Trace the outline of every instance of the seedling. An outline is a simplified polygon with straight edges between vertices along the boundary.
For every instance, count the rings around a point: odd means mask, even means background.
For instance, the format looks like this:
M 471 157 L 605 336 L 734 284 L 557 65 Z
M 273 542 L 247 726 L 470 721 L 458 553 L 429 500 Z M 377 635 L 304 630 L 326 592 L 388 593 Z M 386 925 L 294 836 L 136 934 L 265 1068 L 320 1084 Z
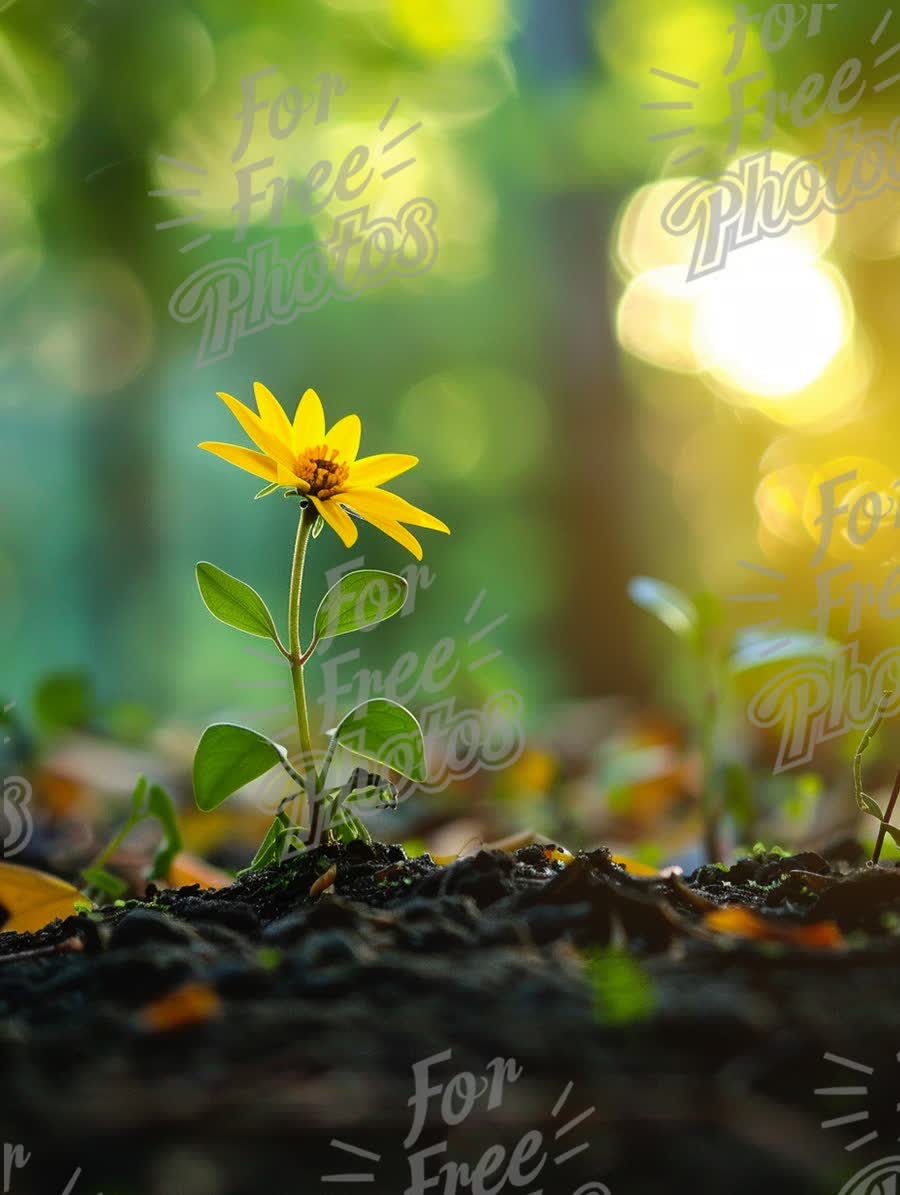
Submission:
M 158 785 L 150 785 L 142 775 L 138 780 L 130 801 L 130 813 L 125 823 L 92 862 L 80 872 L 89 896 L 102 894 L 116 901 L 127 889 L 127 884 L 119 877 L 106 869 L 105 865 L 133 830 L 145 820 L 157 820 L 162 831 L 162 838 L 146 877 L 148 882 L 165 879 L 176 856 L 183 847 L 174 804 L 168 793 Z
M 890 824 L 900 792 L 900 772 L 898 772 L 888 805 L 883 814 L 878 803 L 863 791 L 861 773 L 862 756 L 879 729 L 884 719 L 885 711 L 895 696 L 892 690 L 885 690 L 870 723 L 867 727 L 853 758 L 853 781 L 856 804 L 861 811 L 877 818 L 880 824 L 872 856 L 872 864 L 878 864 L 886 836 L 890 835 L 896 844 L 900 845 L 900 830 Z
M 701 807 L 705 830 L 705 851 L 710 863 L 722 857 L 720 834 L 723 815 L 729 813 L 741 831 L 749 836 L 756 822 L 756 804 L 749 770 L 737 761 L 724 761 L 718 745 L 721 713 L 736 678 L 753 669 L 778 662 L 828 655 L 837 650 L 837 644 L 829 639 L 800 632 L 780 630 L 778 634 L 755 631 L 739 632 L 728 640 L 721 635 L 722 616 L 719 604 L 711 594 L 699 594 L 692 598 L 667 583 L 647 577 L 635 577 L 629 584 L 629 594 L 634 603 L 654 615 L 686 646 L 691 662 L 697 695 L 695 703 L 695 736 L 702 763 Z
M 427 773 L 422 732 L 414 716 L 405 707 L 383 698 L 369 700 L 349 712 L 330 733 L 324 752 L 316 751 L 309 730 L 304 670 L 322 640 L 370 627 L 397 614 L 405 605 L 408 582 L 397 574 L 368 569 L 347 573 L 326 593 L 316 612 L 311 642 L 301 645 L 300 615 L 304 567 L 308 546 L 326 523 L 349 549 L 359 535 L 351 514 L 363 519 L 422 559 L 422 547 L 404 524 L 450 533 L 446 524 L 380 487 L 419 463 L 413 455 L 385 454 L 357 459 L 362 426 L 357 415 L 344 416 L 326 434 L 323 407 L 315 391 L 306 390 L 291 422 L 281 405 L 266 387 L 256 382 L 254 391 L 258 414 L 225 393 L 219 396 L 260 451 L 226 444 L 204 443 L 200 447 L 267 482 L 256 499 L 279 492 L 300 502 L 288 598 L 288 636 L 285 644 L 263 599 L 248 585 L 208 562 L 197 565 L 197 581 L 206 606 L 217 619 L 245 633 L 273 641 L 289 669 L 300 749 L 299 759 L 291 760 L 284 746 L 245 726 L 215 723 L 204 732 L 195 755 L 193 777 L 195 798 L 200 810 L 211 811 L 245 785 L 280 765 L 298 788 L 282 801 L 251 867 L 258 868 L 282 856 L 292 844 L 315 844 L 334 826 L 343 837 L 368 837 L 364 827 L 349 807 L 364 796 L 393 799 L 394 787 L 380 777 L 357 771 L 343 786 L 328 787 L 329 775 L 339 746 L 415 782 L 424 782 Z M 302 796 L 309 814 L 306 828 L 295 826 L 285 811 Z

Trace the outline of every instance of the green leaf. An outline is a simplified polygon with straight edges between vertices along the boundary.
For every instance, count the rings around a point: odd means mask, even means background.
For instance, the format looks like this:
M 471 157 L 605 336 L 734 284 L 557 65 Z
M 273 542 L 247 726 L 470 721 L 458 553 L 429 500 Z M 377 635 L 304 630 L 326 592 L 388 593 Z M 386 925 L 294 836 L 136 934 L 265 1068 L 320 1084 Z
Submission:
M 201 595 L 208 609 L 216 618 L 224 623 L 251 635 L 270 639 L 277 642 L 278 638 L 272 617 L 261 597 L 249 586 L 208 562 L 202 562 L 197 565 L 196 573 Z
M 384 781 L 376 785 L 370 785 L 363 788 L 353 790 L 346 798 L 347 804 L 373 803 L 393 809 L 397 808 L 399 801 L 397 789 L 393 784 Z
M 333 637 L 374 625 L 391 617 L 403 608 L 409 586 L 404 578 L 396 574 L 375 570 L 357 570 L 342 577 L 328 592 L 319 606 L 315 620 L 315 636 L 320 639 Z
M 48 675 L 39 682 L 33 697 L 35 715 L 42 728 L 50 732 L 82 729 L 89 724 L 95 714 L 93 690 L 89 678 L 81 673 L 74 672 Z
M 286 758 L 286 750 L 252 729 L 232 724 L 214 724 L 205 730 L 198 745 L 193 764 L 193 788 L 197 805 L 204 813 L 216 808 L 228 797 L 251 781 L 263 775 Z
M 182 849 L 183 843 L 174 802 L 168 792 L 159 785 L 154 784 L 150 789 L 146 807 L 148 815 L 155 817 L 163 832 L 162 840 L 154 858 L 148 877 L 150 881 L 165 878 L 168 874 L 176 856 Z
M 688 638 L 696 632 L 698 621 L 698 614 L 694 603 L 684 594 L 673 586 L 650 577 L 640 576 L 630 579 L 628 586 L 628 592 L 631 599 L 635 604 L 654 615 L 675 634 L 682 638 Z
M 372 843 L 372 838 L 362 821 L 348 810 L 341 806 L 334 822 L 329 827 L 330 833 L 340 843 L 345 844 L 358 840 L 368 843 Z
M 779 632 L 742 632 L 736 636 L 733 651 L 728 663 L 730 673 L 735 676 L 764 665 L 811 658 L 828 658 L 838 650 L 839 645 L 833 640 L 807 633 L 786 630 Z
M 124 880 L 101 867 L 87 867 L 80 873 L 87 885 L 99 891 L 114 900 L 122 896 L 128 889 L 128 885 Z
M 419 723 L 409 711 L 397 703 L 383 698 L 376 698 L 360 705 L 345 717 L 334 732 L 335 739 L 345 749 L 382 764 L 413 781 L 424 782 L 427 777 L 424 741 Z
M 312 530 L 312 538 L 314 539 L 318 538 L 324 525 L 324 520 L 319 516 L 314 524 Z
M 142 774 L 138 779 L 130 799 L 131 808 L 132 814 L 130 819 L 132 822 L 145 816 L 146 812 L 147 799 L 147 791 L 148 785 L 145 777 Z
M 254 500 L 258 500 L 268 496 L 280 488 L 279 483 L 272 483 L 264 487 L 254 496 Z
M 900 847 L 900 828 L 892 825 L 887 825 L 884 827 L 886 832 L 892 839 L 897 846 Z
M 292 828 L 289 820 L 283 811 L 279 811 L 275 817 L 247 870 L 250 871 L 259 869 L 279 860 L 283 841 Z
M 347 784 L 327 790 L 323 795 L 322 800 L 327 809 L 337 804 L 340 810 L 352 804 L 361 804 L 366 809 L 386 807 L 393 809 L 399 805 L 398 789 L 388 781 L 380 779 L 377 784 L 371 784 L 347 790 Z
M 884 816 L 878 804 L 870 797 L 864 793 L 860 793 L 858 803 L 860 810 L 876 818 L 880 822 L 884 822 Z

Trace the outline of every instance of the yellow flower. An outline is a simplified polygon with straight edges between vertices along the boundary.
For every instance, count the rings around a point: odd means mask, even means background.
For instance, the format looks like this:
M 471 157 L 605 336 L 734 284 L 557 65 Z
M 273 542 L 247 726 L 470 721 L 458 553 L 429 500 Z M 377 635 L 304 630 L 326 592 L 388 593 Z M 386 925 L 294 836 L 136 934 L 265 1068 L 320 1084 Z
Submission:
M 423 559 L 421 545 L 402 523 L 449 533 L 447 525 L 380 486 L 417 465 L 418 457 L 401 454 L 383 454 L 357 459 L 362 427 L 358 415 L 344 416 L 326 433 L 323 407 L 317 394 L 310 389 L 303 393 L 292 424 L 278 400 L 262 383 L 254 383 L 258 415 L 228 394 L 218 394 L 261 452 L 233 445 L 205 442 L 198 446 L 272 484 L 293 488 L 310 499 L 318 512 L 349 549 L 356 541 L 358 530 L 347 512 L 353 512 L 408 549 L 419 560 Z

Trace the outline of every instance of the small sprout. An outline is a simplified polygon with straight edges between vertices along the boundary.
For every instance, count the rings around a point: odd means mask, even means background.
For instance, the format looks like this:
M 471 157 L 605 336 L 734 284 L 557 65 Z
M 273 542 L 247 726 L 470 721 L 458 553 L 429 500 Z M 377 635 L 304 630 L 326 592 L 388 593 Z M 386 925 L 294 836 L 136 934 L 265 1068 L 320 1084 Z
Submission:
M 446 524 L 380 487 L 415 466 L 418 460 L 410 455 L 386 454 L 357 459 L 362 425 L 355 414 L 340 419 L 327 433 L 322 405 L 314 390 L 306 390 L 291 421 L 273 394 L 259 382 L 254 387 L 257 413 L 225 393 L 219 396 L 260 451 L 219 443 L 202 443 L 200 447 L 267 482 L 257 500 L 280 489 L 285 497 L 299 498 L 299 517 L 288 598 L 288 634 L 283 641 L 263 599 L 251 587 L 208 562 L 197 565 L 197 581 L 203 601 L 216 619 L 244 633 L 271 640 L 289 667 L 301 756 L 296 769 L 283 746 L 246 727 L 222 723 L 207 728 L 198 744 L 193 767 L 194 795 L 200 810 L 211 811 L 239 789 L 280 765 L 298 788 L 282 802 L 248 870 L 256 870 L 284 858 L 287 851 L 316 844 L 325 836 L 338 841 L 372 840 L 360 819 L 349 807 L 367 800 L 395 806 L 398 793 L 388 781 L 376 776 L 329 788 L 327 782 L 338 747 L 373 761 L 416 783 L 427 778 L 423 733 L 415 717 L 401 705 L 383 698 L 369 700 L 345 715 L 330 735 L 324 754 L 315 754 L 309 726 L 304 668 L 323 640 L 369 628 L 399 613 L 407 599 L 408 583 L 401 575 L 366 568 L 346 574 L 325 594 L 316 612 L 310 642 L 303 648 L 300 633 L 301 592 L 307 549 L 326 523 L 349 549 L 359 535 L 351 514 L 368 522 L 421 559 L 422 547 L 404 524 L 450 533 Z M 302 796 L 310 819 L 304 829 L 292 823 L 286 808 Z
M 791 852 L 777 845 L 773 845 L 769 848 L 762 842 L 756 842 L 750 853 L 752 858 L 756 860 L 765 860 L 770 858 L 781 859 L 791 857 Z
M 897 776 L 887 809 L 883 814 L 877 803 L 863 791 L 861 773 L 862 756 L 883 722 L 885 713 L 894 696 L 893 691 L 885 690 L 873 716 L 853 757 L 853 773 L 854 793 L 857 806 L 861 811 L 877 819 L 880 825 L 872 856 L 873 865 L 879 862 L 885 838 L 889 834 L 896 843 L 900 844 L 900 830 L 890 824 L 900 791 L 900 771 Z
M 119 877 L 107 870 L 105 866 L 135 827 L 147 820 L 156 820 L 163 831 L 160 844 L 145 878 L 149 882 L 166 879 L 176 857 L 182 848 L 182 840 L 173 799 L 160 785 L 149 785 L 142 775 L 138 780 L 130 800 L 130 813 L 125 823 L 92 862 L 80 872 L 89 893 L 105 896 L 116 902 L 127 890 L 127 884 Z
M 694 716 L 695 734 L 702 761 L 702 790 L 700 796 L 707 859 L 712 862 L 721 857 L 720 831 L 723 818 L 727 813 L 745 840 L 754 832 L 759 813 L 750 775 L 741 764 L 721 759 L 719 725 L 723 706 L 737 678 L 754 669 L 780 662 L 833 655 L 840 647 L 834 640 L 796 631 L 771 633 L 755 631 L 738 632 L 729 642 L 719 643 L 722 618 L 720 604 L 711 594 L 688 596 L 670 584 L 648 577 L 635 577 L 627 588 L 633 602 L 656 617 L 680 640 L 691 657 L 695 682 Z

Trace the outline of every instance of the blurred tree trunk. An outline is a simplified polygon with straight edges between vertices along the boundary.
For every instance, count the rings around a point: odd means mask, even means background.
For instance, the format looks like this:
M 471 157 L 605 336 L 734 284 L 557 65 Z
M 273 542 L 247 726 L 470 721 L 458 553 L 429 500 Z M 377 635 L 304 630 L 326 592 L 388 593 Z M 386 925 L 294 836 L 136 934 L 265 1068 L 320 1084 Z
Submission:
M 555 364 L 551 394 L 561 405 L 555 421 L 558 450 L 563 458 L 555 463 L 565 479 L 554 502 L 556 525 L 565 530 L 566 550 L 561 556 L 566 574 L 562 590 L 561 638 L 581 694 L 643 692 L 641 656 L 636 647 L 636 618 L 626 590 L 629 577 L 642 570 L 632 546 L 638 542 L 634 488 L 636 481 L 636 451 L 614 336 L 614 313 L 609 307 L 609 248 L 614 204 L 593 194 L 555 198 L 547 204 L 544 226 L 549 232 L 548 256 L 557 272 L 555 292 L 548 300 L 547 355 Z
M 88 634 L 92 650 L 91 670 L 110 697 L 160 707 L 165 697 L 165 618 L 157 495 L 157 433 L 161 371 L 156 354 L 132 379 L 110 393 L 84 396 L 83 438 L 78 452 L 84 463 L 85 492 L 91 495 L 90 526 L 91 557 L 82 561 L 89 612 Z M 61 155 L 67 177 L 80 183 L 59 223 L 64 229 L 64 254 L 79 263 L 93 258 L 110 260 L 131 271 L 153 305 L 152 319 L 160 319 L 156 296 L 161 292 L 153 262 L 159 258 L 148 202 L 145 151 L 153 130 L 148 126 L 135 130 L 129 140 L 110 119 L 108 89 L 104 85 L 104 62 L 113 63 L 116 52 L 115 28 L 96 20 L 91 34 L 98 59 L 95 88 L 86 96 L 78 120 Z
M 614 312 L 610 306 L 609 250 L 617 200 L 595 193 L 581 192 L 549 198 L 540 212 L 534 243 L 545 245 L 542 258 L 548 276 L 543 309 L 546 358 L 554 363 L 546 388 L 553 405 L 555 474 L 563 479 L 558 493 L 549 499 L 551 517 L 565 539 L 558 557 L 562 568 L 560 630 L 561 644 L 578 694 L 617 693 L 638 694 L 645 690 L 640 652 L 636 648 L 637 621 L 625 588 L 630 576 L 643 570 L 632 546 L 638 541 L 634 495 L 636 450 L 614 335 Z M 606 0 L 575 0 L 559 4 L 538 0 L 530 6 L 522 44 L 531 66 L 547 79 L 569 80 L 580 75 L 598 76 L 591 24 L 596 9 Z M 597 138 L 616 136 L 615 129 L 597 128 Z

